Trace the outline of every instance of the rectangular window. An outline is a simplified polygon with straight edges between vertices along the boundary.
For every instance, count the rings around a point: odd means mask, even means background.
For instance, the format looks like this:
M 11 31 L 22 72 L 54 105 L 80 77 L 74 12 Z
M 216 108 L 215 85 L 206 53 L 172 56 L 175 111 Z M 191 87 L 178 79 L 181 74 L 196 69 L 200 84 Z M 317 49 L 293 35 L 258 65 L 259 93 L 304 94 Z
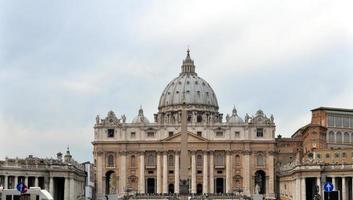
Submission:
M 169 174 L 174 174 L 174 171 L 173 170 L 169 170 Z
M 152 138 L 154 137 L 154 132 L 147 132 L 147 137 Z
M 348 128 L 349 126 L 349 119 L 350 118 L 346 117 L 344 118 L 343 119 L 343 127 Z
M 256 132 L 257 137 L 263 137 L 263 128 L 258 128 L 257 127 Z
M 115 130 L 113 129 L 108 129 L 107 132 L 107 136 L 110 138 L 114 137 L 114 134 Z
M 334 116 L 329 115 L 328 118 L 328 125 L 329 127 L 333 127 L 334 125 Z
M 131 132 L 131 138 L 136 138 L 136 132 Z
M 342 118 L 340 117 L 335 117 L 335 123 L 336 127 L 342 127 Z
M 237 131 L 235 133 L 235 138 L 239 138 L 240 137 L 240 133 L 241 132 Z
M 344 157 L 346 157 L 346 153 L 344 151 L 342 154 L 342 157 L 346 158 Z
M 173 136 L 173 132 L 171 131 L 169 132 L 168 133 L 169 138 L 170 137 Z
M 203 132 L 199 131 L 197 133 L 198 136 L 202 137 L 202 133 Z
M 216 131 L 216 137 L 223 137 L 223 132 L 218 131 L 217 133 Z

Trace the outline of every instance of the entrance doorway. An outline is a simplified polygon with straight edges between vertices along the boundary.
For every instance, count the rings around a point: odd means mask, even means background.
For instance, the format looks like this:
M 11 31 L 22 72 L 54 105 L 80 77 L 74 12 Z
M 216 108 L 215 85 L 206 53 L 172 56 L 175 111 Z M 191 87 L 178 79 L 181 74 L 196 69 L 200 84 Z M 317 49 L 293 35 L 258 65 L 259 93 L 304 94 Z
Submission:
M 255 177 L 255 193 L 264 194 L 266 193 L 266 176 L 264 171 L 260 170 L 258 170 L 257 172 L 256 170 Z
M 168 193 L 170 194 L 174 193 L 174 184 L 169 184 L 168 189 Z
M 224 179 L 222 178 L 216 178 L 216 193 L 224 193 Z
M 202 184 L 197 184 L 197 194 L 202 194 Z
M 147 178 L 147 192 L 148 194 L 152 194 L 156 193 L 155 188 L 155 183 L 156 185 L 155 180 L 155 178 Z

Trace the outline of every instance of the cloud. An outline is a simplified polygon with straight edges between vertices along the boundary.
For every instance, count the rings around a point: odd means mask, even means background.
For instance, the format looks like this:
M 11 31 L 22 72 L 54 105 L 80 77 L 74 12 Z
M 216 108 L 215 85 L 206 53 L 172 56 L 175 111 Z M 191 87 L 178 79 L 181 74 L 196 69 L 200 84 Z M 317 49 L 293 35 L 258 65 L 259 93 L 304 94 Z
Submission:
M 247 113 L 253 114 L 260 108 L 268 115 L 274 114 L 277 125 L 277 134 L 288 136 L 310 120 L 310 109 L 321 106 L 353 108 L 351 90 L 353 82 L 350 76 L 353 72 L 353 27 L 351 21 L 353 14 L 350 9 L 353 5 L 351 1 L 255 1 L 191 1 L 154 1 L 146 3 L 127 1 L 107 1 L 98 3 L 94 1 L 60 1 L 56 2 L 40 1 L 33 2 L 13 1 L 0 1 L 0 137 L 6 144 L 0 147 L 0 158 L 6 155 L 24 156 L 30 152 L 36 155 L 50 156 L 65 149 L 68 144 L 73 147 L 72 153 L 81 161 L 91 160 L 94 115 L 105 116 L 109 110 L 114 110 L 118 116 L 126 113 L 128 122 L 135 116 L 140 105 L 144 108 L 145 114 L 152 121 L 162 91 L 169 81 L 179 74 L 187 45 L 191 47 L 191 56 L 195 61 L 197 73 L 210 83 L 217 95 L 221 113 L 230 113 L 234 104 L 242 117 Z M 14 142 L 26 148 L 15 148 Z

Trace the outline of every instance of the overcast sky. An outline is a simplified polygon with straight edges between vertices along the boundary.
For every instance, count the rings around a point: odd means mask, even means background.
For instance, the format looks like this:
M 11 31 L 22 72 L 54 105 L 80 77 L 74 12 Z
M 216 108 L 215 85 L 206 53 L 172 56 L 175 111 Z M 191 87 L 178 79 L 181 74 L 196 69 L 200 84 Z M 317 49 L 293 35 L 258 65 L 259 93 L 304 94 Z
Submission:
M 273 113 L 277 127 L 276 133 L 289 137 L 293 132 L 310 121 L 311 109 L 321 106 L 353 108 L 353 1 L 302 0 L 290 1 L 277 0 L 239 1 L 131 1 L 90 1 L 86 0 L 32 1 L 0 0 L 0 158 L 11 157 L 24 157 L 30 154 L 45 157 L 54 157 L 57 152 L 62 151 L 69 145 L 73 156 L 79 161 L 92 160 L 93 127 L 97 113 L 104 117 L 110 109 L 120 116 L 125 113 L 129 122 L 137 113 L 140 104 L 151 121 L 156 112 L 160 96 L 167 83 L 179 74 L 182 61 L 186 54 L 186 47 L 190 47 L 198 75 L 207 80 L 217 95 L 221 113 L 230 113 L 234 104 L 242 118 L 246 113 L 253 114 L 261 108 L 268 116 Z

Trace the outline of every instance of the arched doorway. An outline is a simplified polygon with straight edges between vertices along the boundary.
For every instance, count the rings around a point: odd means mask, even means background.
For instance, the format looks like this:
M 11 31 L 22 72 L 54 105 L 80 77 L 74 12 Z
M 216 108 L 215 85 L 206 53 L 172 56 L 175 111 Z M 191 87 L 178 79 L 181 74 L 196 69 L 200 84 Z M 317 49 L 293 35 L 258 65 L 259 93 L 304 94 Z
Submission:
M 264 171 L 260 170 L 258 170 L 257 172 L 256 170 L 255 177 L 255 193 L 263 194 L 267 193 L 265 192 L 266 190 L 266 176 Z
M 224 179 L 222 178 L 216 178 L 216 193 L 224 193 Z
M 147 192 L 148 194 L 152 194 L 156 193 L 155 188 L 155 183 L 156 185 L 155 180 L 155 178 L 147 178 Z
M 202 184 L 197 184 L 197 189 L 196 187 L 197 191 L 196 190 L 197 194 L 202 194 L 202 191 L 203 187 L 202 189 Z
M 173 192 L 174 194 L 174 184 L 169 184 L 168 187 L 168 193 L 172 194 Z
M 116 179 L 114 171 L 108 171 L 107 173 L 106 171 L 105 178 L 105 186 L 106 184 L 105 192 L 107 195 L 110 194 L 115 194 L 116 192 Z

